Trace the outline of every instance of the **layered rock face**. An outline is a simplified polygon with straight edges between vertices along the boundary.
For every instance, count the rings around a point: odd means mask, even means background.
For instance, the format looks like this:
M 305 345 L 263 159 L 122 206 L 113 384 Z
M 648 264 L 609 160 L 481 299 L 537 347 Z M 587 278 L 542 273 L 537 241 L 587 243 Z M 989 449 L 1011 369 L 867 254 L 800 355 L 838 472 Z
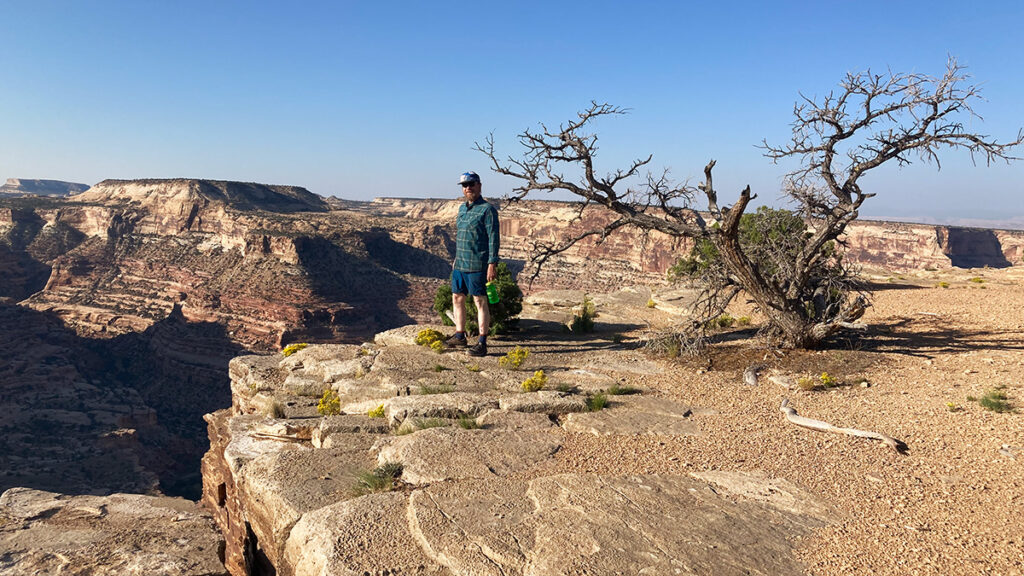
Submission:
M 207 447 L 202 415 L 229 404 L 227 361 L 246 350 L 268 350 L 294 340 L 359 341 L 386 327 L 426 318 L 434 290 L 449 269 L 447 247 L 452 242 L 443 228 L 343 211 L 325 212 L 325 202 L 298 188 L 178 180 L 125 183 L 108 180 L 70 202 L 39 198 L 9 199 L 0 209 L 0 263 L 3 330 L 0 353 L 20 360 L 3 366 L 4 386 L 0 402 L 9 415 L 2 424 L 6 443 L 0 489 L 19 485 L 65 492 L 154 491 L 198 497 L 199 459 Z
M 412 343 L 418 331 L 428 326 L 408 326 L 379 334 L 372 345 L 312 345 L 290 356 L 244 356 L 231 361 L 232 407 L 207 416 L 212 447 L 203 460 L 204 502 L 226 538 L 225 563 L 232 575 L 423 574 L 516 575 L 678 573 L 750 574 L 802 574 L 791 552 L 796 540 L 830 520 L 829 508 L 788 481 L 743 473 L 724 473 L 713 479 L 674 474 L 585 473 L 560 471 L 556 456 L 572 433 L 630 437 L 652 435 L 668 440 L 700 433 L 698 421 L 706 412 L 660 398 L 622 395 L 608 411 L 588 412 L 588 394 L 613 384 L 631 385 L 660 372 L 659 366 L 635 352 L 576 348 L 571 342 L 544 339 L 559 355 L 542 361 L 552 382 L 575 382 L 571 390 L 522 393 L 522 373 L 499 368 L 498 357 L 471 358 L 460 352 L 438 355 Z M 337 415 L 318 415 L 318 400 L 325 389 L 335 398 Z
M 862 265 L 898 271 L 932 268 L 965 267 L 1003 267 L 1024 264 L 1024 230 L 998 230 L 861 220 L 852 222 L 841 239 L 841 247 L 848 261 Z M 665 271 L 682 255 L 690 250 L 692 243 L 685 239 L 672 238 L 657 232 L 646 233 L 630 228 L 623 228 L 599 242 L 597 237 L 586 239 L 559 256 L 553 257 L 535 281 L 535 289 L 560 288 L 589 289 L 593 291 L 611 290 L 625 285 L 663 281 Z M 505 207 L 501 210 L 502 244 L 503 256 L 522 266 L 536 242 L 555 244 L 570 233 L 599 228 L 611 220 L 609 213 L 600 208 L 588 208 L 577 219 L 577 209 L 567 202 L 523 201 Z M 372 205 L 381 213 L 408 218 L 444 222 L 454 218 L 459 203 L 453 201 L 397 199 L 377 199 Z
M 86 184 L 52 180 L 8 178 L 4 185 L 0 186 L 0 195 L 6 194 L 19 196 L 24 195 L 53 196 L 71 196 L 86 190 L 90 187 Z

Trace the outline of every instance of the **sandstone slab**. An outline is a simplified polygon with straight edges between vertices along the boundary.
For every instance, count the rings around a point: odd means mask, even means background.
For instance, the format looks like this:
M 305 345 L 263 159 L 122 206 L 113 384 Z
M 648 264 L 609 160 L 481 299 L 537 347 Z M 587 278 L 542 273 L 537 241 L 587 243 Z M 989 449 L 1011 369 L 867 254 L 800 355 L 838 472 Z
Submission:
M 444 576 L 453 574 L 426 555 L 413 536 L 406 519 L 408 497 L 403 493 L 370 494 L 371 495 L 336 503 L 306 514 L 296 523 L 286 544 L 283 557 L 284 571 L 297 576 L 359 576 L 365 574 L 416 574 L 426 576 Z
M 556 391 L 541 390 L 537 392 L 516 394 L 499 398 L 499 406 L 502 410 L 554 414 L 562 414 L 587 411 L 586 401 L 583 397 Z
M 612 396 L 609 408 L 596 412 L 569 414 L 562 427 L 568 432 L 586 433 L 598 436 L 613 435 L 692 435 L 700 433 L 698 425 L 690 418 L 692 411 L 690 407 L 666 399 L 644 396 Z
M 542 430 L 550 428 L 556 425 L 547 414 L 541 413 L 512 411 L 500 410 L 491 410 L 476 418 L 477 424 L 486 429 L 495 430 Z
M 387 419 L 392 425 L 396 425 L 411 417 L 422 418 L 458 418 L 466 416 L 476 416 L 490 409 L 498 408 L 498 401 L 492 398 L 473 393 L 453 392 L 452 393 L 406 396 L 389 399 L 383 402 Z
M 420 545 L 429 555 L 458 574 L 548 576 L 578 574 L 599 575 L 640 574 L 803 574 L 803 568 L 793 558 L 792 549 L 798 539 L 823 523 L 819 519 L 782 510 L 765 503 L 723 496 L 701 481 L 681 476 L 602 476 L 568 474 L 531 480 L 497 479 L 439 484 L 414 492 L 410 500 L 409 524 Z
M 721 575 L 774 574 L 803 574 L 803 569 L 794 559 L 792 553 L 794 541 L 822 523 L 812 518 L 792 515 L 757 502 L 729 500 L 698 480 L 676 476 L 607 477 L 575 475 L 561 475 L 532 481 L 527 495 L 536 503 L 537 526 L 535 534 L 536 545 L 528 554 L 529 564 L 525 573 L 551 575 L 586 574 L 710 574 Z
M 422 549 L 435 561 L 447 567 L 455 574 L 472 574 L 480 576 L 517 575 L 525 574 L 529 553 L 535 546 L 534 536 L 536 528 L 535 507 L 527 496 L 527 482 L 493 478 L 466 482 L 437 484 L 412 493 L 409 502 L 409 523 L 412 532 Z
M 399 462 L 403 465 L 402 479 L 411 484 L 425 484 L 453 479 L 480 478 L 511 475 L 523 472 L 551 458 L 562 445 L 563 435 L 556 429 L 545 431 L 489 430 L 466 430 L 448 427 L 427 429 L 393 439 L 390 444 L 381 448 L 378 457 L 378 463 Z
M 224 542 L 209 516 L 194 503 L 183 499 L 126 494 L 115 494 L 108 496 L 71 496 L 22 488 L 11 488 L 0 497 L 0 574 L 56 574 L 102 576 L 173 574 L 177 576 L 211 576 L 228 574 L 221 560 Z
M 315 450 L 285 451 L 264 455 L 252 461 L 242 469 L 238 483 L 240 496 L 246 503 L 246 517 L 263 551 L 272 565 L 277 565 L 282 549 L 293 524 L 305 513 L 354 496 L 358 473 L 375 468 L 375 463 L 368 447 L 376 439 L 376 435 L 368 435 L 364 442 L 354 440 L 341 447 Z

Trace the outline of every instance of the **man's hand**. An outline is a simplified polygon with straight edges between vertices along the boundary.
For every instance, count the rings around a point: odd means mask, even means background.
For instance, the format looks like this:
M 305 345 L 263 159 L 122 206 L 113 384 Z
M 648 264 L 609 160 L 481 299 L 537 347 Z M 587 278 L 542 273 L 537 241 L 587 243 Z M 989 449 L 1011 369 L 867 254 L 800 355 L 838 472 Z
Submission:
M 487 269 L 487 282 L 491 282 L 497 279 L 497 272 L 496 263 L 489 263 Z

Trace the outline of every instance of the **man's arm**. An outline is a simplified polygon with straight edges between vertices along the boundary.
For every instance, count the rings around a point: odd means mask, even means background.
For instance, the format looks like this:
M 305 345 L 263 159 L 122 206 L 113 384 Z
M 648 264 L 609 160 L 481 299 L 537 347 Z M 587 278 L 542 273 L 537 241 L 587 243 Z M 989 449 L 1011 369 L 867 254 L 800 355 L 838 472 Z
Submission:
M 487 279 L 489 281 L 495 280 L 497 276 L 496 266 L 499 260 L 500 238 L 500 229 L 497 211 L 493 206 L 485 216 L 485 225 L 488 236 L 488 256 Z

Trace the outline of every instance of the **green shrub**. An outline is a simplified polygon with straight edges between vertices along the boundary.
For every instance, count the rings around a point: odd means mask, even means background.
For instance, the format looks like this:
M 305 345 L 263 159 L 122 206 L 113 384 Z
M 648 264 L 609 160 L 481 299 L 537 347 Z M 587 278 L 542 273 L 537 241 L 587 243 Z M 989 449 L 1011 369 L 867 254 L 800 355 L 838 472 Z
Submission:
M 441 394 L 450 393 L 455 390 L 455 384 L 441 384 L 436 386 L 432 385 L 422 385 L 417 393 L 421 395 Z
M 326 389 L 318 402 L 317 410 L 320 415 L 327 416 L 340 414 L 340 397 L 333 389 Z
M 736 319 L 736 324 L 739 326 L 747 326 L 751 325 L 752 321 L 751 317 L 745 315 Z
M 367 415 L 371 418 L 385 418 L 385 404 L 380 404 L 375 408 L 368 411 Z
M 676 263 L 671 266 L 667 272 L 667 281 L 674 283 L 698 276 L 708 270 L 712 263 L 719 258 L 718 252 L 710 240 L 699 240 L 691 250 L 688 256 L 678 259 Z
M 646 304 L 647 308 L 651 308 L 652 309 L 656 307 L 656 302 L 652 299 L 654 298 L 649 298 Z
M 808 281 L 795 285 L 794 271 L 784 264 L 794 262 L 797 256 L 808 247 L 808 240 L 812 235 L 801 215 L 793 211 L 762 206 L 754 213 L 742 214 L 739 224 L 739 244 L 744 255 L 768 284 L 780 287 L 783 293 L 793 290 L 794 305 L 810 321 L 833 318 L 836 311 L 842 309 L 855 287 L 850 281 L 834 241 L 828 242 L 822 246 L 807 277 Z M 730 276 L 729 268 L 712 241 L 706 239 L 697 241 L 687 256 L 680 259 L 668 269 L 667 278 L 673 282 L 693 282 L 702 287 L 712 289 L 724 287 Z M 766 329 L 770 335 L 780 335 L 784 332 L 780 326 L 773 325 L 770 318 Z M 818 288 L 826 288 L 823 294 Z
M 480 372 L 481 370 L 479 364 L 475 363 L 466 366 L 466 369 L 471 372 Z
M 397 478 L 401 475 L 403 466 L 399 463 L 387 463 L 371 471 L 364 472 L 357 474 L 357 481 L 353 491 L 357 495 L 364 495 L 374 493 L 390 491 L 395 488 Z
M 491 335 L 505 333 L 518 322 L 518 316 L 521 312 L 523 295 L 511 273 L 504 262 L 499 262 L 497 266 L 497 276 L 494 282 L 499 294 L 500 300 L 497 304 L 489 304 L 491 319 L 491 325 L 489 331 Z M 442 323 L 448 327 L 455 324 L 444 312 L 453 308 L 452 301 L 451 285 L 449 281 L 439 287 L 435 294 L 433 310 L 439 314 Z M 468 332 L 474 334 L 478 332 L 476 303 L 472 297 L 466 297 L 466 328 Z
M 949 283 L 944 281 L 940 281 L 936 286 L 937 287 L 945 289 L 950 287 Z
M 1006 394 L 1001 387 L 996 387 L 986 391 L 984 395 L 980 398 L 968 397 L 968 400 L 977 401 L 980 406 L 987 410 L 999 413 L 1012 412 L 1013 408 Z
M 288 357 L 296 352 L 297 352 L 308 347 L 308 343 L 292 343 L 283 348 L 282 351 L 283 356 Z
M 521 383 L 522 392 L 535 392 L 543 389 L 548 380 L 543 370 L 536 370 L 534 375 L 528 378 Z
M 522 347 L 517 345 L 499 360 L 499 366 L 505 369 L 512 370 L 519 369 L 526 360 L 530 353 L 528 348 Z
M 606 395 L 602 393 L 597 393 L 587 398 L 586 402 L 588 410 L 594 412 L 602 410 L 607 407 L 608 401 Z
M 395 435 L 402 436 L 418 431 L 433 428 L 445 427 L 450 425 L 450 421 L 440 418 L 410 419 L 405 420 L 394 433 Z
M 969 282 L 980 284 L 984 283 L 985 281 L 983 278 L 979 277 L 973 277 L 969 279 Z
M 439 373 L 444 371 L 451 370 L 450 369 L 440 364 L 436 364 L 430 369 L 434 372 Z
M 618 384 L 614 384 L 606 390 L 607 395 L 629 395 L 640 394 L 641 390 L 637 387 L 625 385 L 621 386 Z
M 469 430 L 474 429 L 480 429 L 481 427 L 477 421 L 473 418 L 466 416 L 459 418 L 458 423 L 459 427 Z
M 577 334 L 588 333 L 593 331 L 594 325 L 594 320 L 597 316 L 595 307 L 588 295 L 584 294 L 584 297 L 577 313 L 575 313 L 573 318 L 569 325 L 570 332 Z

